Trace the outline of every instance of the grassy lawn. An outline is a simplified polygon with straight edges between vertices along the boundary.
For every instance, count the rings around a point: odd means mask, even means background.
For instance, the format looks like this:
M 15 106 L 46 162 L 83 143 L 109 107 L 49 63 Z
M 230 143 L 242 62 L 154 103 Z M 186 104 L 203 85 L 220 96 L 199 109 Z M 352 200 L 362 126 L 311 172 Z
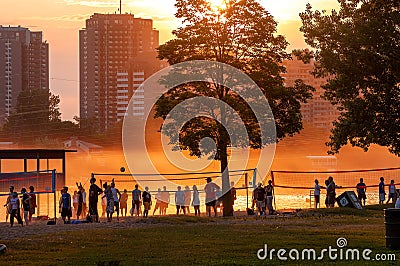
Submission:
M 336 240 L 340 237 L 346 238 L 348 242 L 347 248 L 369 249 L 373 250 L 371 257 L 378 253 L 396 253 L 397 259 L 400 260 L 400 253 L 385 249 L 385 230 L 383 212 L 380 207 L 375 206 L 363 211 L 348 209 L 335 209 L 301 212 L 298 216 L 285 218 L 279 217 L 261 219 L 252 217 L 232 218 L 227 219 L 221 218 L 214 219 L 191 217 L 169 217 L 153 218 L 152 224 L 146 224 L 137 228 L 82 230 L 60 234 L 44 235 L 10 241 L 2 241 L 8 246 L 9 250 L 5 255 L 0 255 L 0 265 L 11 265 L 15 264 L 38 265 L 147 265 L 262 265 L 271 264 L 271 260 L 262 261 L 258 260 L 256 252 L 267 244 L 269 249 L 274 248 L 296 249 L 314 248 L 318 255 L 320 250 L 331 246 L 336 249 Z M 332 262 L 326 258 L 322 264 L 335 263 L 358 265 L 376 265 L 377 261 Z M 314 264 L 309 261 L 293 261 L 289 260 L 284 264 L 305 265 Z M 275 257 L 272 264 L 283 264 Z M 396 265 L 395 262 L 387 262 L 381 265 Z

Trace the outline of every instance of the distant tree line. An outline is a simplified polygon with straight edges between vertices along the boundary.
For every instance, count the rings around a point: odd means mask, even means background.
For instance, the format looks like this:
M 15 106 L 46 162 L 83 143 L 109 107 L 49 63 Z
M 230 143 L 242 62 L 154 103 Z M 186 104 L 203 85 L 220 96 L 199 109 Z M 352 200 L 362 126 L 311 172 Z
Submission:
M 98 123 L 95 118 L 83 119 L 75 116 L 73 121 L 62 121 L 59 107 L 60 101 L 60 97 L 46 90 L 40 89 L 22 90 L 17 99 L 16 107 L 7 119 L 3 125 L 0 132 L 0 141 L 11 141 L 17 143 L 22 146 L 32 147 L 63 148 L 63 141 L 73 136 L 104 146 L 115 146 L 119 147 L 121 142 L 121 131 L 122 123 L 116 125 L 108 131 L 104 133 L 100 133 Z

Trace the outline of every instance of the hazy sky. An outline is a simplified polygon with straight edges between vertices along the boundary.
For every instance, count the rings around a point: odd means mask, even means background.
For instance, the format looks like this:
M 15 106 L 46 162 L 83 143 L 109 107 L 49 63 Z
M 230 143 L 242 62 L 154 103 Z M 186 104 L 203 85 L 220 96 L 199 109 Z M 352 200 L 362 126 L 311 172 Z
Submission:
M 78 30 L 85 26 L 85 21 L 92 13 L 114 13 L 119 7 L 119 0 L 39 0 L 1 0 L 0 19 L 0 24 L 27 27 L 34 31 L 43 31 L 44 37 L 50 44 L 50 88 L 53 93 L 61 97 L 61 110 L 63 119 L 71 120 L 74 115 L 79 115 L 79 75 Z M 298 14 L 305 10 L 306 3 L 311 3 L 314 8 L 330 10 L 337 7 L 337 0 L 260 0 L 263 6 L 275 17 L 279 24 L 277 33 L 285 35 L 290 44 L 289 49 L 306 47 L 299 29 L 301 24 Z M 175 10 L 174 6 L 175 0 L 123 0 L 122 12 L 131 12 L 135 17 L 150 18 L 154 19 L 154 27 L 160 31 L 160 44 L 170 39 L 172 30 L 180 25 L 174 18 Z

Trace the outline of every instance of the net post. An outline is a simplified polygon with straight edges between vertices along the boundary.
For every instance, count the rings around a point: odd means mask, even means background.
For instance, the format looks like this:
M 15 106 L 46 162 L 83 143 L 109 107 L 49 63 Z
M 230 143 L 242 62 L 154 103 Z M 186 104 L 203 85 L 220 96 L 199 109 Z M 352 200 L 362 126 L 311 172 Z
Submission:
M 56 201 L 56 171 L 54 168 L 52 171 L 52 187 L 53 197 L 54 203 L 53 201 L 54 209 L 54 222 L 56 222 L 57 218 Z
M 255 168 L 253 174 L 253 181 L 252 179 L 253 184 L 251 185 L 253 185 L 253 189 L 255 189 L 257 185 L 256 183 L 257 181 L 256 182 L 257 174 L 257 168 Z
M 276 211 L 276 201 L 275 196 L 276 198 L 275 191 L 275 186 L 274 177 L 274 173 L 272 169 L 271 172 L 271 178 L 273 189 L 272 193 L 273 191 L 274 210 L 275 209 Z
M 245 210 L 249 209 L 248 196 L 248 173 L 245 173 L 245 179 L 246 195 L 246 205 L 247 209 Z

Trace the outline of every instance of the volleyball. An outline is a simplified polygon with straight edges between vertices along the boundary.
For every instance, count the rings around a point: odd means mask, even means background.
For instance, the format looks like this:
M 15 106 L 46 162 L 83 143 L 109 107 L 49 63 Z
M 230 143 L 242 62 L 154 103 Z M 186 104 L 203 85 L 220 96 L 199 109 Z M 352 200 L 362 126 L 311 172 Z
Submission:
M 2 244 L 0 244 L 0 254 L 2 254 L 6 253 L 7 249 L 6 245 Z
M 120 170 L 120 172 L 125 172 L 125 167 L 121 167 Z

